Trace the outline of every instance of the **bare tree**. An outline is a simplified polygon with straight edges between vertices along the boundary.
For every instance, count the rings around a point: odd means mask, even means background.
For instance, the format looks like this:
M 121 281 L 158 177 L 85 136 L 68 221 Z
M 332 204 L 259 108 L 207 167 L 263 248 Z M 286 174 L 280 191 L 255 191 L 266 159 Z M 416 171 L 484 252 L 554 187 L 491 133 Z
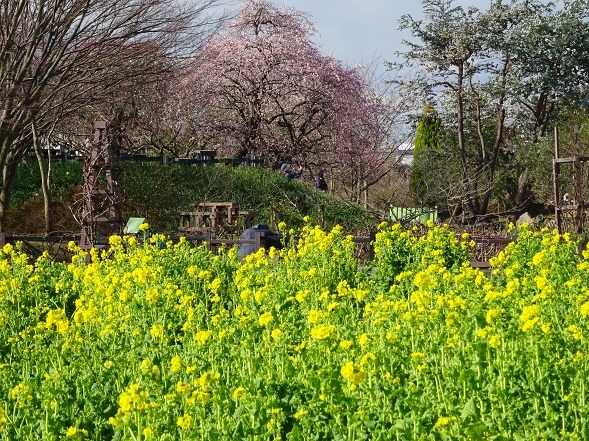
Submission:
M 383 180 L 395 170 L 403 158 L 402 146 L 410 142 L 415 130 L 411 122 L 411 111 L 417 106 L 413 95 L 406 96 L 401 94 L 399 89 L 394 89 L 394 84 L 388 73 L 380 73 L 378 64 L 382 62 L 377 57 L 354 68 L 365 83 L 371 85 L 370 93 L 367 98 L 373 108 L 378 110 L 373 113 L 377 120 L 381 131 L 378 143 L 374 144 L 367 154 L 361 156 L 354 145 L 330 157 L 328 162 L 320 165 L 329 172 L 329 179 L 349 201 L 356 203 L 364 202 L 372 208 L 380 210 L 387 207 L 388 203 L 381 198 L 368 197 L 368 192 L 379 193 L 378 189 L 371 190 L 382 183 L 386 185 Z
M 229 2 L 221 0 L 196 0 L 190 4 L 164 0 L 5 0 L 0 5 L 0 198 L 0 232 L 4 226 L 4 220 L 17 167 L 33 144 L 33 132 L 36 138 L 43 137 L 51 127 L 71 115 L 92 118 L 97 103 L 104 102 L 110 90 L 123 88 L 131 82 L 138 84 L 162 69 L 162 64 L 153 62 L 163 54 L 177 60 L 190 56 L 193 48 L 203 42 L 219 23 L 218 6 Z

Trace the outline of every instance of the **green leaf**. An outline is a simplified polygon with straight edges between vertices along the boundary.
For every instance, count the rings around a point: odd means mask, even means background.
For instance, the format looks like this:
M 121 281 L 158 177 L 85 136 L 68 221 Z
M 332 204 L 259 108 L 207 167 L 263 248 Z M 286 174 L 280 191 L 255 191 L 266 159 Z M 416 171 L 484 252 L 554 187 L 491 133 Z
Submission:
M 465 405 L 461 411 L 461 419 L 462 421 L 466 421 L 469 417 L 476 417 L 477 413 L 477 409 L 475 404 L 474 402 L 474 398 L 471 398 Z

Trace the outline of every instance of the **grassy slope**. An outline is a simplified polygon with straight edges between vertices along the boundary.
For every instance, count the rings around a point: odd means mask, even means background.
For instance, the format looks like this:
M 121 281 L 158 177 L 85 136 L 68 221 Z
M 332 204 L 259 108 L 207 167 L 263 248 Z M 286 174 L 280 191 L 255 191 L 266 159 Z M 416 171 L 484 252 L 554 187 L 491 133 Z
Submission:
M 231 201 L 239 203 L 244 210 L 257 211 L 256 221 L 270 223 L 273 218 L 277 222 L 281 220 L 295 228 L 301 225 L 304 216 L 310 216 L 312 223 L 322 223 L 327 229 L 339 223 L 348 231 L 355 233 L 367 232 L 377 221 L 361 208 L 346 204 L 329 194 L 317 191 L 311 183 L 301 180 L 287 181 L 278 172 L 263 168 L 214 166 L 196 167 L 172 165 L 165 166 L 124 162 L 117 173 L 118 186 L 123 202 L 121 206 L 124 221 L 130 217 L 145 217 L 154 230 L 169 233 L 178 229 L 178 213 L 188 208 L 194 203 L 209 201 Z M 12 207 L 9 211 L 7 230 L 19 232 L 41 232 L 43 223 L 42 200 L 40 193 L 39 175 L 36 164 L 24 165 L 21 168 L 12 196 Z M 77 230 L 77 226 L 69 210 L 76 199 L 80 199 L 81 185 L 81 165 L 70 161 L 66 166 L 53 165 L 52 188 L 57 200 L 56 229 Z M 322 219 L 319 209 L 321 205 L 324 209 Z

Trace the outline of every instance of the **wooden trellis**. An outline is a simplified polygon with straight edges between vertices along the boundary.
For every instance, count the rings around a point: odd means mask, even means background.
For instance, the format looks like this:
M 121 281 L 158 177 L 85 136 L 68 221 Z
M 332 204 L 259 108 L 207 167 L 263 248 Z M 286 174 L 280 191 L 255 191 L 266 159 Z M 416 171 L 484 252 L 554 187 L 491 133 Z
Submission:
M 84 172 L 82 218 L 82 229 L 80 247 L 84 249 L 105 246 L 107 237 L 113 234 L 121 234 L 121 218 L 117 195 L 116 184 L 114 173 L 114 153 L 106 137 L 107 125 L 106 121 L 95 121 L 94 126 L 94 138 L 90 148 L 84 150 L 83 156 Z
M 566 215 L 572 216 L 573 232 L 581 234 L 583 231 L 583 226 L 584 210 L 589 206 L 584 201 L 582 179 L 582 173 L 583 163 L 589 161 L 589 156 L 580 156 L 579 126 L 574 126 L 574 134 L 573 155 L 570 157 L 560 157 L 560 149 L 558 128 L 555 128 L 554 134 L 555 138 L 554 148 L 555 150 L 553 162 L 554 201 L 555 211 L 555 225 L 559 233 L 563 233 L 565 229 L 562 218 Z M 561 196 L 560 179 L 561 164 L 572 164 L 573 170 L 574 198 L 566 194 Z
M 217 237 L 220 235 L 238 235 L 251 225 L 256 214 L 256 211 L 246 211 L 240 210 L 240 204 L 233 202 L 205 202 L 203 203 L 194 203 L 192 211 L 185 211 L 180 213 L 180 219 L 179 232 L 186 234 L 203 234 L 209 232 L 214 233 Z

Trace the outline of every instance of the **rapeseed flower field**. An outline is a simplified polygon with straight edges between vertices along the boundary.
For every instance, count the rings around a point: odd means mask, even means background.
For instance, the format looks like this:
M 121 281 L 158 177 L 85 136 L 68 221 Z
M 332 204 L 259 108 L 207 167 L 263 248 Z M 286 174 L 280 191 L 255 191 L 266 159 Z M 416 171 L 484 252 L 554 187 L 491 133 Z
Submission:
M 158 234 L 141 243 L 132 237 L 111 237 L 109 251 L 86 253 L 71 245 L 75 254 L 71 263 L 54 263 L 43 257 L 34 264 L 8 244 L 0 252 L 0 438 L 16 440 L 366 440 L 511 440 L 588 439 L 588 395 L 585 384 L 589 371 L 589 252 L 579 257 L 576 241 L 566 234 L 520 227 L 515 241 L 494 259 L 491 276 L 469 266 L 471 242 L 467 234 L 457 238 L 446 226 L 429 225 L 425 234 L 382 223 L 375 240 L 375 261 L 364 267 L 354 258 L 354 242 L 337 227 L 328 232 L 309 225 L 303 228 L 300 241 L 281 250 L 261 251 L 240 262 L 233 248 L 216 255 L 183 241 L 172 243 Z

